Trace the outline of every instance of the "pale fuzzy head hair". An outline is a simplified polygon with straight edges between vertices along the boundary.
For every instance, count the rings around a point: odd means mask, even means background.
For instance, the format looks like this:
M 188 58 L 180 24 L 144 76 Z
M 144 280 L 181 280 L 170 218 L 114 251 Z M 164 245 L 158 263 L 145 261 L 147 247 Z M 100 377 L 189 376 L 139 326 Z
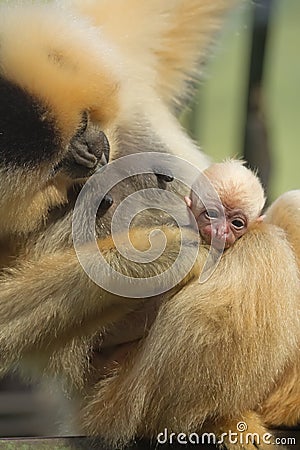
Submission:
M 206 169 L 203 173 L 209 180 L 217 192 L 223 205 L 230 207 L 239 207 L 245 212 L 248 218 L 249 222 L 251 222 L 258 218 L 265 204 L 265 197 L 263 188 L 259 179 L 256 174 L 244 166 L 244 161 L 229 160 L 228 161 L 213 164 Z

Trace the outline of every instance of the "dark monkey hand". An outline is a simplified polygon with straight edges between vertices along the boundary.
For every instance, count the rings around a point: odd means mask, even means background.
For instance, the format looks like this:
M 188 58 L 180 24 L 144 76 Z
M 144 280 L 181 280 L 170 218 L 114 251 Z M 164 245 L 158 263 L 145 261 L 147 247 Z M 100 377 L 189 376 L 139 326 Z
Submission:
M 108 163 L 110 148 L 109 142 L 104 132 L 89 123 L 87 113 L 84 113 L 80 128 L 70 141 L 67 155 L 65 157 L 57 167 L 57 170 L 60 170 L 68 175 L 71 179 L 80 179 L 90 177 L 96 170 L 96 169 Z

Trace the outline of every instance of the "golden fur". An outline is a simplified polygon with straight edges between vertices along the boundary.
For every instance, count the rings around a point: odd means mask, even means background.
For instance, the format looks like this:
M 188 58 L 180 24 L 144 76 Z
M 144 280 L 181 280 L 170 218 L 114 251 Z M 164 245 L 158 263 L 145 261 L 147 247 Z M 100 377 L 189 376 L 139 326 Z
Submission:
M 298 351 L 296 356 L 291 362 L 287 363 L 287 367 L 280 378 L 278 383 L 275 389 L 262 405 L 260 411 L 266 424 L 270 426 L 279 426 L 283 424 L 287 426 L 296 426 L 300 420 L 300 386 L 299 382 L 300 370 L 300 357 L 299 353 L 300 343 L 298 340 Z M 297 259 L 298 266 L 300 269 L 300 190 L 295 190 L 286 193 L 279 197 L 271 206 L 268 210 L 266 216 L 266 221 L 275 224 L 280 227 L 285 231 L 287 238 L 293 249 Z
M 274 224 L 282 228 L 285 232 L 290 243 L 294 249 L 299 267 L 300 267 L 300 197 L 300 190 L 293 190 L 295 191 L 290 191 L 280 196 L 271 206 L 268 210 L 266 216 L 266 221 Z
M 193 1 L 183 7 L 182 2 L 129 1 L 108 2 L 104 1 L 32 3 L 25 0 L 17 3 L 13 1 L 0 5 L 1 61 L 0 76 L 13 82 L 47 106 L 50 119 L 54 116 L 63 144 L 67 143 L 76 131 L 83 110 L 89 111 L 92 119 L 98 122 L 111 140 L 114 152 L 115 127 L 132 128 L 154 128 L 164 147 L 185 158 L 188 154 L 191 161 L 204 168 L 208 160 L 185 135 L 170 110 L 170 106 L 182 98 L 185 86 L 194 77 L 197 64 L 204 53 L 204 48 L 220 21 L 222 14 L 231 2 L 220 0 L 211 5 L 206 2 Z M 0 171 L 1 213 L 0 234 L 6 234 L 15 230 L 10 228 L 12 222 L 17 232 L 35 229 L 52 206 L 66 202 L 66 186 L 58 186 L 47 179 L 49 168 L 48 164 L 35 169 L 35 184 L 31 183 L 31 175 L 22 170 Z M 192 33 L 191 39 L 184 39 L 185 27 Z M 77 9 L 88 17 L 84 18 L 78 15 Z M 131 11 L 130 16 L 123 11 Z M 97 27 L 91 26 L 92 21 Z
M 80 112 L 89 109 L 97 109 L 101 103 L 101 121 L 108 121 L 112 113 L 115 117 L 118 108 L 116 94 L 119 78 L 117 74 L 117 61 L 110 45 L 105 43 L 105 38 L 98 40 L 98 33 L 83 19 L 76 17 L 55 3 L 41 4 L 36 2 L 31 5 L 27 0 L 18 4 L 16 14 L 16 6 L 13 2 L 1 5 L 0 28 L 2 37 L 1 46 L 1 72 L 8 79 L 12 80 L 27 91 L 46 102 L 50 109 L 50 113 L 54 114 L 59 126 L 63 131 L 65 137 L 71 137 L 78 123 Z M 82 80 L 90 80 L 84 84 Z
M 154 437 L 158 431 L 167 427 L 170 432 L 190 432 L 208 428 L 216 418 L 240 419 L 249 409 L 256 409 L 274 387 L 275 382 L 283 371 L 285 365 L 295 354 L 299 340 L 299 318 L 296 313 L 299 305 L 299 279 L 292 252 L 279 229 L 261 224 L 250 230 L 224 255 L 215 273 L 204 285 L 196 280 L 185 287 L 162 307 L 146 340 L 114 377 L 99 382 L 85 410 L 85 427 L 91 433 L 103 433 L 115 446 L 118 435 L 121 442 L 125 442 L 137 433 Z M 282 263 L 282 258 L 289 263 L 289 271 Z
M 3 239 L 4 245 L 10 235 L 13 235 L 15 240 L 20 238 L 16 236 L 20 234 L 22 242 L 27 233 L 38 227 L 47 216 L 50 209 L 55 206 L 63 204 L 67 202 L 67 191 L 70 186 L 70 181 L 61 177 L 55 177 L 55 179 L 47 181 L 46 170 L 35 171 L 35 183 L 32 183 L 30 173 L 26 174 L 23 170 L 11 169 L 0 172 L 0 193 L 1 197 L 0 206 L 0 240 Z
M 93 283 L 81 269 L 72 246 L 71 231 L 72 207 L 60 216 L 50 215 L 44 227 L 37 228 L 38 212 L 46 218 L 49 206 L 62 201 L 55 196 L 49 200 L 43 195 L 48 167 L 41 166 L 36 172 L 37 182 L 33 185 L 26 177 L 23 215 L 32 208 L 35 218 L 27 228 L 34 231 L 26 240 L 22 255 L 15 268 L 3 271 L 0 282 L 0 350 L 2 371 L 14 365 L 61 375 L 82 400 L 83 416 L 79 424 L 84 432 L 102 435 L 110 445 L 122 445 L 138 436 L 154 437 L 166 427 L 175 432 L 214 430 L 217 435 L 236 426 L 236 422 L 244 419 L 252 432 L 264 433 L 264 418 L 267 425 L 284 423 L 284 413 L 290 403 L 294 405 L 287 423 L 295 423 L 299 418 L 299 394 L 296 374 L 299 351 L 299 275 L 294 252 L 298 257 L 299 227 L 289 228 L 287 235 L 276 226 L 260 223 L 251 228 L 233 247 L 227 250 L 213 276 L 204 284 L 198 284 L 197 277 L 207 255 L 207 248 L 200 247 L 197 262 L 182 284 L 157 299 L 127 299 L 110 294 Z M 222 14 L 231 2 L 223 0 L 165 0 L 114 0 L 73 0 L 60 5 L 19 2 L 18 6 L 4 5 L 0 7 L 1 75 L 15 82 L 47 105 L 50 116 L 54 116 L 64 142 L 73 136 L 83 110 L 88 110 L 91 117 L 110 137 L 114 157 L 135 151 L 164 149 L 182 155 L 204 168 L 207 162 L 182 131 L 173 113 L 174 104 L 184 96 L 213 31 L 217 28 Z M 113 323 L 116 330 L 122 319 L 144 301 L 149 305 L 154 300 L 163 303 L 149 333 L 133 347 L 112 373 L 103 374 L 98 366 L 104 330 Z M 109 234 L 112 212 L 108 212 L 99 222 L 99 247 L 111 264 L 127 276 L 153 276 L 169 267 L 180 247 L 180 231 L 159 217 L 167 242 L 165 253 L 153 264 L 140 265 L 126 260 L 119 254 Z M 15 188 L 22 191 L 24 171 L 19 175 L 13 171 L 1 173 L 0 188 L 9 203 Z M 149 231 L 158 228 L 152 214 L 146 225 L 132 230 L 132 237 L 140 249 L 149 248 Z M 145 187 L 142 180 L 134 180 L 115 188 L 113 195 L 119 201 L 133 190 Z M 288 221 L 276 223 L 280 213 L 275 212 L 269 220 L 284 228 Z M 289 366 L 288 389 L 284 388 L 283 376 Z M 246 446 L 238 445 L 233 448 L 251 450 L 258 447 L 251 443 Z M 290 203 L 288 197 L 282 199 L 280 210 Z M 300 202 L 297 196 L 293 208 L 299 210 Z M 182 245 L 188 249 L 193 236 Z M 271 415 L 277 400 L 276 418 Z M 145 183 L 151 187 L 154 182 L 150 177 Z M 183 264 L 190 263 L 188 251 Z M 88 258 L 89 245 L 83 249 Z M 35 196 L 42 198 L 35 206 Z M 234 447 L 227 441 L 227 449 Z
M 204 54 L 204 49 L 210 41 L 212 32 L 218 30 L 223 14 L 234 1 L 217 0 L 212 4 L 193 0 L 186 4 L 181 1 L 168 0 L 163 2 L 157 1 L 117 0 L 112 3 L 106 0 L 94 1 L 68 0 L 67 4 L 71 9 L 87 17 L 96 26 L 101 37 L 106 36 L 116 47 L 119 67 L 122 71 L 118 86 L 119 104 L 120 110 L 116 121 L 128 128 L 144 119 L 139 116 L 145 116 L 149 126 L 155 129 L 160 138 L 171 152 L 184 158 L 189 154 L 189 161 L 203 168 L 207 165 L 208 159 L 204 157 L 182 131 L 172 112 L 188 94 L 192 81 L 199 76 L 198 70 L 200 61 Z M 190 39 L 185 39 L 185 30 L 189 30 Z
M 64 180 L 60 177 L 50 179 L 49 174 L 51 167 L 61 159 L 71 138 L 75 134 L 80 122 L 83 111 L 95 111 L 96 118 L 104 125 L 118 114 L 118 85 L 120 81 L 118 74 L 118 60 L 111 47 L 105 43 L 105 39 L 97 40 L 98 34 L 84 19 L 76 18 L 57 4 L 43 4 L 24 2 L 10 2 L 0 5 L 0 32 L 1 36 L 0 65 L 0 77 L 13 83 L 32 96 L 35 101 L 48 107 L 43 119 L 54 119 L 61 144 L 61 152 L 50 161 L 46 161 L 35 168 L 33 174 L 29 168 L 0 167 L 0 192 L 1 196 L 0 207 L 1 214 L 0 225 L 0 236 L 15 233 L 25 233 L 38 227 L 47 216 L 49 208 L 67 202 L 67 190 L 70 186 L 70 180 Z

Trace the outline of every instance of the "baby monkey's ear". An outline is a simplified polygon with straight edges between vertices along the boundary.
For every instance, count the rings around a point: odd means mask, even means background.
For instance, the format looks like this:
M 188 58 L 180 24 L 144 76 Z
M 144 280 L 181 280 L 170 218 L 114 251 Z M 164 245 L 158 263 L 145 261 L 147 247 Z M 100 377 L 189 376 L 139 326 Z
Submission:
M 262 215 L 261 215 L 256 219 L 256 223 L 257 221 L 258 223 L 263 222 L 266 217 L 266 215 L 264 214 Z

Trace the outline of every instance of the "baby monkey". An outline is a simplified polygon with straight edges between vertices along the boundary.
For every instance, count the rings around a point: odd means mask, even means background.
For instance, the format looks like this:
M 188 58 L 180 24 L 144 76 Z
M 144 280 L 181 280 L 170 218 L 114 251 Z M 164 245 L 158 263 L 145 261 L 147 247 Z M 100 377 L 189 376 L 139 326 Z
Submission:
M 245 234 L 249 226 L 256 221 L 262 221 L 261 211 L 265 203 L 265 197 L 263 188 L 257 176 L 250 170 L 244 166 L 244 162 L 235 160 L 230 160 L 225 162 L 212 164 L 202 174 L 206 176 L 201 176 L 193 183 L 190 195 L 185 197 L 185 201 L 187 205 L 191 210 L 195 217 L 200 234 L 204 243 L 211 244 L 212 240 L 214 245 L 218 248 L 227 248 L 233 245 L 235 241 Z

